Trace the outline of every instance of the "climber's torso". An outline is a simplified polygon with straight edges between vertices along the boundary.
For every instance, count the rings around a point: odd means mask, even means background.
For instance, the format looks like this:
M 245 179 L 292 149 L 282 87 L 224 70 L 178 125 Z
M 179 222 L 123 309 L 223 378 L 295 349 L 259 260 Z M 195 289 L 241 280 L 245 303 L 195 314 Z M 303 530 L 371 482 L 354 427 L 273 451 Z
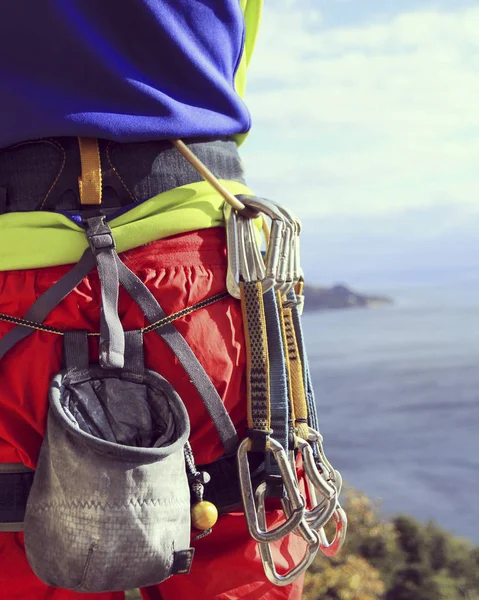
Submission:
M 240 95 L 243 83 L 237 79 L 245 47 L 245 10 L 256 15 L 248 23 L 248 36 L 256 25 L 257 7 L 247 8 L 248 0 L 125 0 L 119 3 L 105 3 L 94 0 L 39 0 L 35 2 L 18 0 L 2 5 L 0 17 L 0 79 L 3 85 L 0 100 L 0 148 L 22 141 L 52 136 L 80 136 L 104 138 L 124 142 L 182 137 L 230 135 L 249 131 L 250 117 Z

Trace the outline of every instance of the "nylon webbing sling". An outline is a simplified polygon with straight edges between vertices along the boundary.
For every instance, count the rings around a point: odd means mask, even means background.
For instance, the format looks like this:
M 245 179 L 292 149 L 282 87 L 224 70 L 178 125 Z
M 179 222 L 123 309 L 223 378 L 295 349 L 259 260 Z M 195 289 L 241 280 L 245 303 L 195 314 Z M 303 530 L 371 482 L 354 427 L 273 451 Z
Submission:
M 287 452 L 289 445 L 289 438 L 288 424 L 289 418 L 287 373 L 280 324 L 279 311 L 274 290 L 272 289 L 263 294 L 262 298 L 263 302 L 269 360 L 269 378 L 270 384 L 269 388 L 270 406 L 270 426 L 272 430 L 271 437 L 280 443 Z M 279 476 L 279 467 L 272 459 L 272 454 L 267 453 L 265 463 L 265 473 L 269 477 L 267 495 L 283 495 L 282 485 L 276 486 L 271 486 L 271 476 Z
M 286 339 L 288 358 L 290 370 L 292 397 L 295 419 L 295 426 L 299 437 L 307 440 L 309 435 L 308 418 L 308 408 L 306 399 L 303 375 L 303 371 L 292 318 L 291 308 L 285 307 L 283 311 L 284 332 Z
M 286 298 L 292 303 L 291 312 L 293 326 L 303 372 L 303 379 L 308 411 L 308 418 L 309 426 L 318 432 L 319 426 L 315 396 L 309 366 L 301 320 L 297 304 L 298 304 L 295 292 L 291 291 Z
M 212 417 L 219 436 L 227 454 L 233 452 L 237 445 L 237 433 L 217 391 L 186 341 L 171 323 L 155 330 L 175 353 L 199 393 L 208 412 Z M 80 262 L 43 294 L 28 311 L 29 319 L 42 322 L 51 311 L 84 279 L 95 266 L 97 256 L 90 247 L 85 252 Z M 115 252 L 109 253 L 111 244 L 103 237 L 106 233 L 102 230 L 99 239 L 101 248 L 96 248 L 97 252 L 104 251 L 114 265 L 112 268 L 108 262 L 105 268 L 107 273 L 112 271 L 115 279 L 118 271 L 118 278 L 135 300 L 139 299 L 138 304 L 151 324 L 166 316 L 159 304 L 142 283 L 121 261 Z M 118 329 L 116 319 L 113 319 L 114 326 L 110 323 L 101 333 L 100 340 L 106 360 L 111 360 L 111 348 L 117 353 L 116 359 L 123 354 L 117 352 L 121 346 L 122 328 Z M 19 341 L 26 338 L 34 331 L 19 324 L 0 340 L 0 359 Z M 95 236 L 99 231 L 97 221 L 94 221 Z M 110 313 L 105 311 L 102 318 L 109 318 Z M 88 233 L 88 219 L 86 219 L 86 228 Z M 110 307 L 115 304 L 110 302 Z
M 247 367 L 247 413 L 249 433 L 252 444 L 251 450 L 264 453 L 268 448 L 271 431 L 270 379 L 269 372 L 270 367 L 262 286 L 260 282 L 242 282 L 240 285 L 243 320 L 246 339 Z
M 247 400 L 248 436 L 240 445 L 238 451 L 238 466 L 242 497 L 249 533 L 259 543 L 268 543 L 280 539 L 294 530 L 304 517 L 304 502 L 299 492 L 286 451 L 282 445 L 272 437 L 271 420 L 271 401 L 270 362 L 262 282 L 258 281 L 245 282 L 241 280 L 240 284 L 243 318 L 246 342 L 247 364 Z M 282 494 L 288 501 L 291 507 L 287 520 L 271 531 L 265 531 L 260 525 L 258 519 L 258 509 L 255 502 L 255 495 L 247 456 L 249 452 L 264 454 L 266 460 L 268 454 L 272 453 L 277 464 L 281 485 L 284 489 Z M 267 485 L 267 480 L 257 490 Z M 282 343 L 279 347 L 282 353 Z
M 42 323 L 51 311 L 55 307 L 74 289 L 79 285 L 88 274 L 92 271 L 95 266 L 95 258 L 90 249 L 86 249 L 79 262 L 58 281 L 41 295 L 29 309 L 23 319 L 37 323 Z M 9 350 L 19 342 L 30 336 L 35 331 L 23 325 L 18 325 L 0 339 L 0 361 Z
M 289 359 L 288 344 L 285 327 L 282 298 L 279 292 L 276 293 L 277 301 L 279 309 L 278 309 L 284 354 L 288 389 L 289 411 L 289 423 L 290 439 L 293 438 L 291 448 L 296 448 L 295 429 L 295 423 L 296 419 L 294 407 L 292 382 L 291 377 L 291 368 Z

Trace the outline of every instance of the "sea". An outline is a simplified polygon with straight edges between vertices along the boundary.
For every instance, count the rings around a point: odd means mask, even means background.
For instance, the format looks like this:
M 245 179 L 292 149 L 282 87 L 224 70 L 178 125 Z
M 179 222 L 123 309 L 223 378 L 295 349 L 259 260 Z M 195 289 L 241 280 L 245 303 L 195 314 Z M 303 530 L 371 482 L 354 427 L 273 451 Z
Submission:
M 467 537 L 479 546 L 479 281 L 432 284 L 373 290 L 385 292 L 394 299 L 394 304 L 378 308 L 305 313 L 303 321 L 315 391 L 321 431 L 324 436 L 326 453 L 335 467 L 339 469 L 348 485 L 363 491 L 376 502 L 384 515 L 409 514 L 423 521 L 432 519 L 440 526 L 456 535 Z

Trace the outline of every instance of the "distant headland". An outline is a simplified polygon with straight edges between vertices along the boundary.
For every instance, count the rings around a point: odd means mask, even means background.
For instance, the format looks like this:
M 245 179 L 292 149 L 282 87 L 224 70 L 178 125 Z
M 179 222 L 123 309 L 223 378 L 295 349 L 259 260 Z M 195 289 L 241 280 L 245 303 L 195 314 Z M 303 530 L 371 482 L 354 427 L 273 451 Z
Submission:
M 304 310 L 309 312 L 314 311 L 359 308 L 374 308 L 392 304 L 393 300 L 389 296 L 360 294 L 352 290 L 345 285 L 339 284 L 331 287 L 315 286 L 305 285 L 304 292 L 305 299 Z

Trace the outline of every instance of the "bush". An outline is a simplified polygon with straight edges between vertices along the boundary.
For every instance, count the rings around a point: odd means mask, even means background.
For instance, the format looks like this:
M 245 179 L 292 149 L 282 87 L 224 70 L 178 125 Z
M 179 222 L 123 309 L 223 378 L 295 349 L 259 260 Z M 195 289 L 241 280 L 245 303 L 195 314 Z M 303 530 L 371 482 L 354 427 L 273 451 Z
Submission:
M 346 495 L 346 509 L 349 521 L 347 542 L 339 556 L 329 559 L 319 555 L 311 566 L 306 578 L 303 600 L 479 600 L 479 548 L 474 548 L 469 541 L 454 537 L 431 522 L 423 524 L 408 516 L 401 515 L 392 520 L 381 519 L 378 507 L 360 492 L 349 490 Z

